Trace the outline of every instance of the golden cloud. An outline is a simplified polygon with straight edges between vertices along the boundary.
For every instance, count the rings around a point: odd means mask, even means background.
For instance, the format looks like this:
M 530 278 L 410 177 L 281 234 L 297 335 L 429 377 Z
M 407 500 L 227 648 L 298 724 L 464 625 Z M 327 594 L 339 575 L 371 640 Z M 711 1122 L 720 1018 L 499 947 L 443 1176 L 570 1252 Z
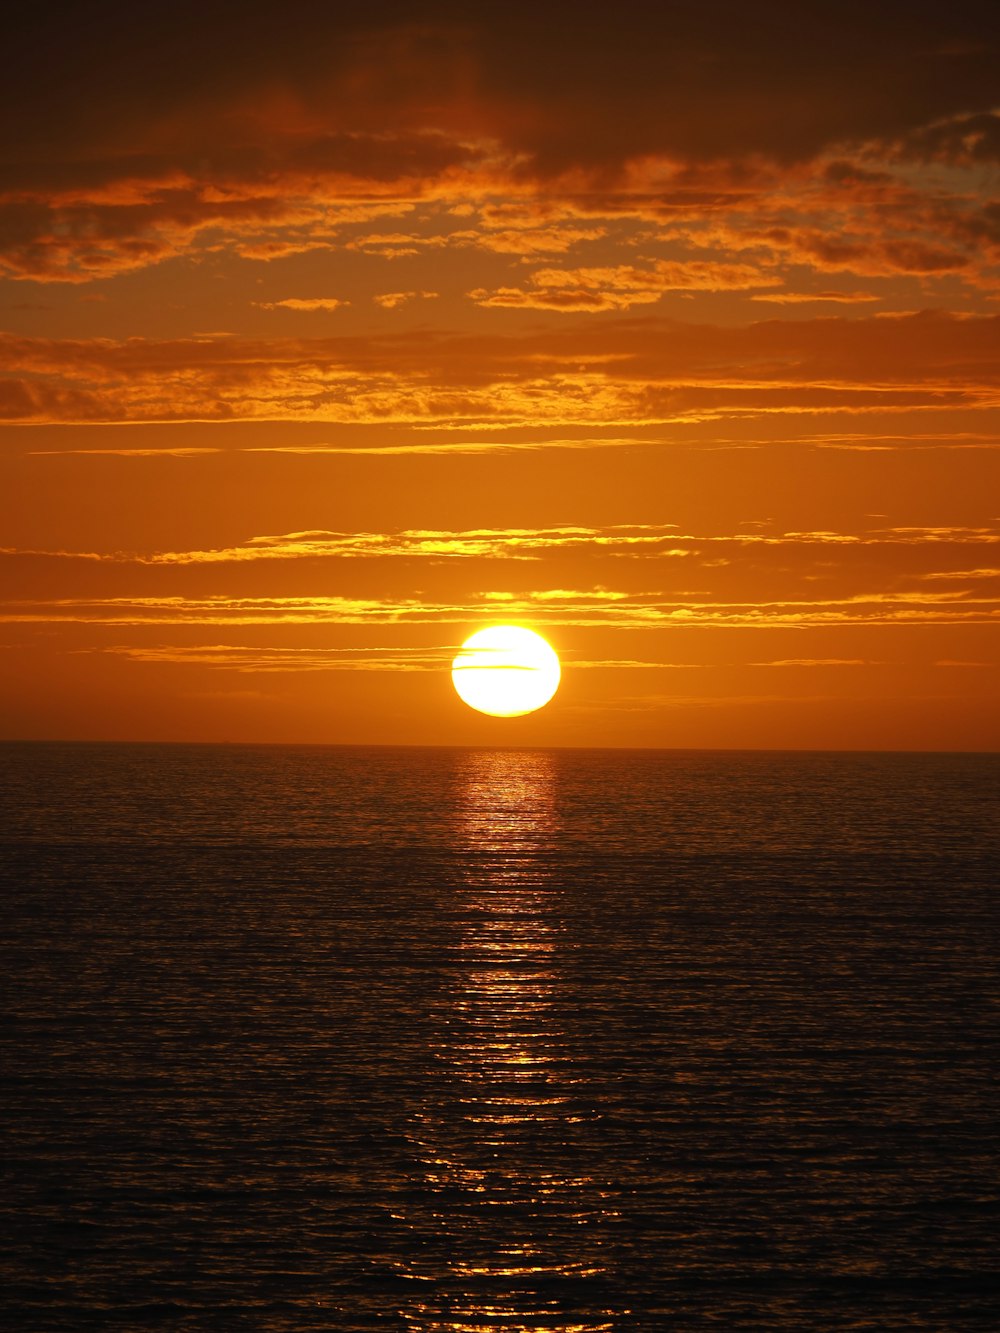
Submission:
M 263 302 L 257 303 L 259 308 L 268 310 L 285 309 L 310 312 L 319 311 L 331 311 L 351 304 L 350 302 L 339 298 L 328 297 L 324 298 L 288 298 L 273 302 Z
M 475 289 L 468 294 L 478 305 L 567 311 L 620 310 L 636 305 L 656 302 L 668 291 L 721 291 L 744 290 L 780 285 L 782 279 L 746 264 L 729 264 L 698 260 L 687 262 L 671 262 L 660 260 L 645 268 L 629 265 L 601 268 L 560 269 L 546 268 L 530 274 L 528 288 Z
M 501 603 L 504 616 L 529 618 L 538 625 L 634 629 L 718 627 L 770 629 L 839 626 L 994 624 L 1000 622 L 1000 600 L 970 597 L 964 591 L 864 593 L 849 597 L 771 601 L 682 601 L 625 592 L 613 597 L 553 589 L 518 595 L 498 590 L 461 604 L 417 598 L 282 597 L 162 596 L 67 598 L 8 601 L 0 612 L 0 622 L 11 624 L 79 624 L 97 626 L 202 625 L 462 625 L 495 612 Z
M 288 420 L 437 423 L 471 421 L 512 425 L 651 423 L 790 412 L 879 411 L 896 408 L 994 407 L 1000 399 L 1000 318 L 923 313 L 890 320 L 828 317 L 794 321 L 765 321 L 738 328 L 653 319 L 505 336 L 429 333 L 313 339 L 57 340 L 0 335 L 0 416 L 9 421 L 43 422 Z
M 902 527 L 874 528 L 858 532 L 760 530 L 697 534 L 683 533 L 673 523 L 493 529 L 418 529 L 382 532 L 339 532 L 312 530 L 254 537 L 239 545 L 207 549 L 142 552 L 88 552 L 0 547 L 0 556 L 94 561 L 155 566 L 215 565 L 298 560 L 374 561 L 419 559 L 437 563 L 474 560 L 536 562 L 553 555 L 636 561 L 683 559 L 707 551 L 715 562 L 719 548 L 731 547 L 734 551 L 838 548 L 847 556 L 853 548 L 879 547 L 939 550 L 943 547 L 992 546 L 1000 544 L 1000 527 Z M 990 566 L 916 573 L 921 579 L 972 580 L 996 576 L 1000 571 Z M 586 595 L 593 600 L 619 600 L 622 594 L 598 588 Z M 491 598 L 503 599 L 508 593 L 490 594 Z M 544 596 L 559 597 L 558 590 Z
M 437 299 L 438 293 L 431 291 L 420 290 L 377 294 L 373 298 L 374 302 L 386 309 L 395 309 L 414 300 L 425 299 Z

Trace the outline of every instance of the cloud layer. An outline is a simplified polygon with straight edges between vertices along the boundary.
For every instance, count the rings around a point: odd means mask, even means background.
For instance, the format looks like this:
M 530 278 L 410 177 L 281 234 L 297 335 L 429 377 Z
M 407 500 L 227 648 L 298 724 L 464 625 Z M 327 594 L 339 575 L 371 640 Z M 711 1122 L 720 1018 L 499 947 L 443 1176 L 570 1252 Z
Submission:
M 996 406 L 1000 384 L 1000 316 L 962 318 L 931 312 L 885 319 L 820 318 L 793 322 L 765 321 L 738 328 L 650 320 L 517 336 L 457 336 L 448 333 L 267 341 L 226 338 L 162 341 L 143 339 L 78 341 L 1 336 L 0 418 L 28 422 L 222 421 L 235 419 L 432 422 L 475 421 L 515 424 L 649 422 L 793 412 Z

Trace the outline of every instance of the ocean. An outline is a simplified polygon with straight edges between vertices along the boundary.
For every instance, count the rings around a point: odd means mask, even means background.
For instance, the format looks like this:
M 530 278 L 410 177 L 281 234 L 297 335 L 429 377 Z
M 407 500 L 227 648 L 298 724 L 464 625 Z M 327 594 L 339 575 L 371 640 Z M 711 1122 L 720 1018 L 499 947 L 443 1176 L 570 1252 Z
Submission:
M 1000 1132 L 998 1126 L 1000 755 L 523 750 L 37 743 L 0 746 L 3 1020 L 2 1320 L 13 1330 L 397 1330 L 401 1333 L 660 1333 L 667 1330 L 994 1330 L 1000 1326 Z

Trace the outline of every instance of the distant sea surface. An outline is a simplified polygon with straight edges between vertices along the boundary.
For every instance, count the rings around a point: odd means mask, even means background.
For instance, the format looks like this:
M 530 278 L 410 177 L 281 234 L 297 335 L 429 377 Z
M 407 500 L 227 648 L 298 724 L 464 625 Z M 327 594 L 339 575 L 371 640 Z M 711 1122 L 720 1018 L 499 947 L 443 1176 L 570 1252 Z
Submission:
M 659 1333 L 671 1330 L 994 1330 L 1000 1327 L 1000 1010 L 1000 757 L 984 755 L 556 751 L 11 743 L 0 748 L 3 1165 L 0 1320 L 11 1329 L 360 1330 L 412 1333 Z

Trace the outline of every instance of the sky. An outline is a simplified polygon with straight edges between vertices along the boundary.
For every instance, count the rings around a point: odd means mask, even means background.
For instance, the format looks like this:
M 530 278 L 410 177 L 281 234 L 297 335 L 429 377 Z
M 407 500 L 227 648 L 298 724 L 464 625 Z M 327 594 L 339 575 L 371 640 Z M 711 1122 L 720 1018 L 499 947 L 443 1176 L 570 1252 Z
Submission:
M 258 9 L 209 1 L 145 6 L 97 3 L 23 7 L 5 30 L 8 76 L 0 97 L 0 736 L 25 739 L 947 750 L 1000 749 L 1000 11 L 993 3 L 622 3 L 593 10 L 574 4 L 300 3 Z M 536 628 L 560 654 L 564 681 L 553 703 L 526 718 L 484 718 L 458 700 L 448 668 L 461 642 L 492 622 Z

